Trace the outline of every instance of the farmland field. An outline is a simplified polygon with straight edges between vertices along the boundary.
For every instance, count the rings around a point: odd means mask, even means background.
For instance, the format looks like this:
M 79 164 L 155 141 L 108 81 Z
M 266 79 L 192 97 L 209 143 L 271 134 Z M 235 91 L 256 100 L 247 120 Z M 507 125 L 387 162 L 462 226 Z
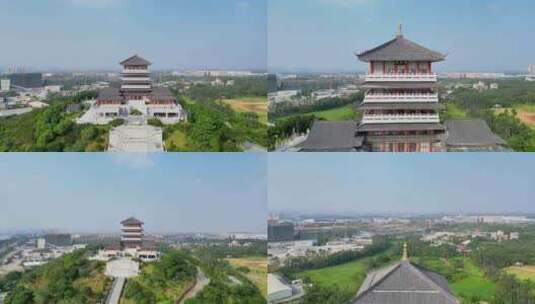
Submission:
M 524 123 L 534 129 L 535 129 L 535 105 L 533 104 L 518 104 L 511 108 L 506 108 L 510 110 L 512 109 L 516 110 L 518 119 L 519 119 Z M 497 108 L 496 113 L 500 113 L 506 110 L 504 109 L 498 109 Z
M 518 279 L 523 280 L 530 280 L 534 282 L 535 282 L 535 266 L 533 265 L 529 265 L 525 266 L 514 266 L 506 268 L 505 271 L 516 276 Z
M 222 101 L 227 104 L 234 110 L 238 112 L 251 112 L 256 113 L 259 117 L 259 121 L 264 124 L 267 124 L 267 97 L 242 97 L 244 98 L 226 99 Z
M 368 262 L 370 258 L 365 258 L 356 261 L 335 266 L 301 272 L 296 274 L 297 277 L 301 279 L 307 277 L 311 279 L 316 284 L 322 286 L 331 286 L 336 285 L 345 291 L 355 295 L 366 276 Z
M 246 258 L 230 258 L 226 260 L 231 264 L 236 267 L 244 267 L 248 268 L 251 272 L 246 273 L 247 278 L 257 286 L 260 290 L 262 295 L 267 299 L 267 259 L 264 257 L 250 257 Z

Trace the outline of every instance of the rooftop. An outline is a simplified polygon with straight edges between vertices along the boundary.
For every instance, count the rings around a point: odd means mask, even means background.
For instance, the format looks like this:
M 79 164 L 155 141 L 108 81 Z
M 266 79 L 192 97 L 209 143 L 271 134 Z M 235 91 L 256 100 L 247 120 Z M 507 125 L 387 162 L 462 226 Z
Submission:
M 145 224 L 141 221 L 133 217 L 131 217 L 127 219 L 122 221 L 121 224 L 124 225 L 141 225 Z
M 478 119 L 472 119 L 468 120 L 450 120 L 445 123 L 448 131 L 448 135 L 446 139 L 446 144 L 449 146 L 490 146 L 492 145 L 503 146 L 507 145 L 505 141 L 493 133 L 485 121 Z
M 121 65 L 126 66 L 124 65 L 135 66 L 147 66 L 152 64 L 152 63 L 145 59 L 141 57 L 140 57 L 136 54 L 120 62 Z
M 361 53 L 357 55 L 360 60 L 365 62 L 378 61 L 416 61 L 433 62 L 442 61 L 445 59 L 445 55 L 435 51 L 431 50 L 420 45 L 405 38 L 402 33 L 401 28 L 395 38 L 370 50 Z
M 358 137 L 355 137 L 355 131 L 358 124 L 354 121 L 333 122 L 329 121 L 315 121 L 307 138 L 300 146 L 301 151 L 321 151 L 319 150 L 328 151 L 350 151 L 362 145 L 362 138 Z

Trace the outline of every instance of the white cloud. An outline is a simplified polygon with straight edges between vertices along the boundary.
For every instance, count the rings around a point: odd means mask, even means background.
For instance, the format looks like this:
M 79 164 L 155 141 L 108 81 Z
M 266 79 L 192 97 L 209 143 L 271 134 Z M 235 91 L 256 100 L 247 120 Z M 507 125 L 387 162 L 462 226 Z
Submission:
M 346 7 L 368 4 L 376 0 L 319 0 L 317 1 L 323 4 L 334 5 Z
M 115 163 L 119 165 L 124 166 L 135 169 L 146 169 L 151 168 L 155 165 L 151 154 L 145 153 L 111 153 L 112 158 Z
M 104 8 L 115 7 L 120 5 L 127 0 L 70 0 L 71 3 L 78 6 L 82 6 L 94 8 Z

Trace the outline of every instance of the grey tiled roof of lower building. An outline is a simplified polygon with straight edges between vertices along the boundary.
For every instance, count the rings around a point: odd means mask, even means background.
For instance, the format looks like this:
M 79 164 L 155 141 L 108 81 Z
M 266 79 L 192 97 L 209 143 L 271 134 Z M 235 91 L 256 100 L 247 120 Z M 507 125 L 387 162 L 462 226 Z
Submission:
M 445 123 L 447 128 L 446 145 L 454 147 L 459 146 L 466 146 L 470 147 L 500 145 L 502 146 L 507 145 L 505 141 L 493 133 L 485 121 L 478 119 L 473 119 L 469 120 L 450 120 Z
M 412 264 L 407 260 L 389 266 L 369 273 L 366 278 L 352 303 L 355 304 L 427 304 L 431 303 L 436 304 L 459 304 L 458 300 L 454 297 L 448 286 L 447 281 L 441 275 Z
M 315 121 L 307 138 L 303 143 L 298 146 L 301 151 L 351 151 L 362 145 L 362 138 L 354 136 L 357 125 L 355 121 L 334 122 L 328 121 Z
M 99 89 L 98 98 L 101 99 L 108 99 L 121 98 L 121 96 L 120 92 L 118 88 L 108 87 L 100 90 Z

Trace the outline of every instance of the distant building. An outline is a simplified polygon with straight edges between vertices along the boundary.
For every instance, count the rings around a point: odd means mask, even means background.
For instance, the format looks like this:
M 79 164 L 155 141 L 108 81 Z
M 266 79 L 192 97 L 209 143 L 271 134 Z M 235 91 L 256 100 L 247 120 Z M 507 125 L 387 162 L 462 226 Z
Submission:
M 528 67 L 528 71 L 529 75 L 531 75 L 535 76 L 535 64 L 530 64 Z
M 15 74 L 11 74 L 7 75 L 7 78 L 9 78 L 11 83 L 11 86 L 16 86 L 26 88 L 34 88 L 41 87 L 43 84 L 42 74 L 40 73 L 13 73 Z
M 278 222 L 274 223 L 268 223 L 268 241 L 271 242 L 289 241 L 294 240 L 295 232 L 295 228 L 293 223 L 285 222 Z
M 70 234 L 48 234 L 44 236 L 44 238 L 47 244 L 50 244 L 56 246 L 68 246 L 72 245 L 72 239 Z
M 411 263 L 407 256 L 406 245 L 402 261 L 375 271 L 370 272 L 362 284 L 356 296 L 350 303 L 355 304 L 384 304 L 388 303 L 403 304 L 429 303 L 444 304 L 457 304 L 461 303 L 455 297 L 449 288 L 447 280 L 441 275 Z
M 37 239 L 36 244 L 37 242 L 36 246 L 37 244 L 37 249 L 45 249 L 46 247 L 46 239 L 42 238 L 38 238 L 40 239 Z
M 0 79 L 0 91 L 3 92 L 7 92 L 11 90 L 11 80 L 9 79 Z
M 286 280 L 275 274 L 268 273 L 268 304 L 272 304 L 293 303 L 305 295 L 305 294 L 302 282 L 299 280 L 292 282 L 286 282 Z

